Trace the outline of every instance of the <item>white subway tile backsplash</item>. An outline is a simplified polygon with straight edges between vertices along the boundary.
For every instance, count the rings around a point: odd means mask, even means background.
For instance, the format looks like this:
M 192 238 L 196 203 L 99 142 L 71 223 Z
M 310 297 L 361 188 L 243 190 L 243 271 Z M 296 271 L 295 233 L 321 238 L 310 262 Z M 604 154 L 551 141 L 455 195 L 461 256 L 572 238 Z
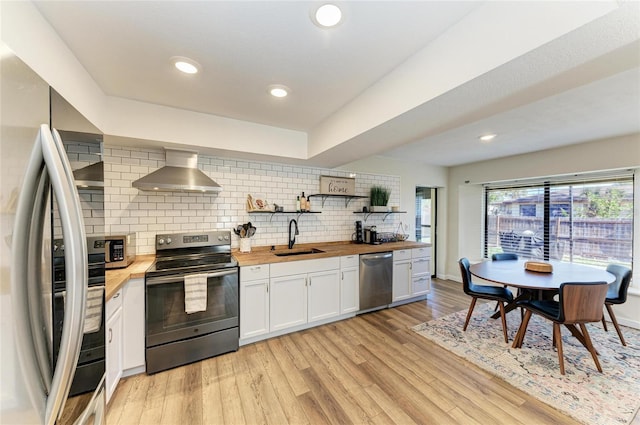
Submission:
M 141 254 L 155 253 L 155 234 L 207 230 L 230 230 L 243 223 L 250 221 L 258 228 L 252 246 L 265 246 L 286 244 L 289 219 L 297 219 L 300 234 L 297 238 L 298 243 L 320 242 L 351 239 L 355 220 L 364 220 L 363 214 L 353 214 L 369 204 L 367 199 L 352 199 L 347 207 L 343 198 L 326 198 L 323 205 L 321 197 L 311 197 L 312 209 L 322 214 L 287 214 L 247 213 L 246 208 L 247 195 L 283 206 L 286 211 L 294 211 L 296 198 L 303 190 L 306 195 L 318 193 L 320 175 L 328 175 L 348 177 L 349 173 L 343 171 L 263 162 L 221 158 L 199 155 L 199 167 L 223 187 L 223 191 L 216 195 L 178 192 L 143 192 L 131 187 L 132 182 L 164 165 L 165 154 L 162 149 L 147 149 L 105 146 L 103 152 L 106 188 L 104 197 L 106 224 L 106 233 L 136 232 L 137 252 Z M 382 185 L 391 188 L 390 205 L 399 205 L 400 178 L 396 176 L 371 175 L 359 173 L 356 179 L 356 194 L 367 196 L 371 185 Z M 371 215 L 365 225 L 376 225 L 379 231 L 394 231 L 403 217 L 391 214 L 383 220 L 384 215 Z M 232 247 L 238 247 L 238 238 L 232 234 Z

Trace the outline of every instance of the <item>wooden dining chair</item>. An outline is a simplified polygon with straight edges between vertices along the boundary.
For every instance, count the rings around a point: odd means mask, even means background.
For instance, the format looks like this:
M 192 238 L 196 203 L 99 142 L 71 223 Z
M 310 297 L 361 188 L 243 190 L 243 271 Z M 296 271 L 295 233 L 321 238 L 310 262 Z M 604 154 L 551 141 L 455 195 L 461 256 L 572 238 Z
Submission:
M 553 346 L 557 348 L 559 362 L 561 374 L 565 375 L 561 330 L 560 325 L 564 325 L 571 330 L 572 334 L 581 341 L 591 354 L 599 372 L 603 372 L 585 324 L 591 322 L 600 322 L 602 318 L 605 299 L 608 286 L 606 282 L 567 282 L 560 285 L 559 292 L 559 300 L 518 300 L 517 305 L 525 308 L 526 313 L 514 340 L 512 348 L 521 348 L 529 321 L 533 312 L 553 322 Z M 579 325 L 580 331 L 574 326 Z
M 623 346 L 626 346 L 626 342 L 623 336 L 615 315 L 612 308 L 612 304 L 621 304 L 626 303 L 628 287 L 629 287 L 632 275 L 632 270 L 624 266 L 620 265 L 610 264 L 606 270 L 616 276 L 616 281 L 610 284 L 605 300 L 605 306 L 608 313 L 620 339 Z M 603 314 L 602 322 L 605 331 L 608 331 L 605 319 Z
M 459 262 L 463 283 L 463 289 L 466 294 L 472 297 L 472 300 L 466 318 L 463 331 L 466 331 L 471 316 L 478 298 L 492 300 L 498 301 L 501 315 L 503 331 L 505 342 L 508 343 L 508 339 L 506 318 L 504 306 L 505 301 L 508 303 L 513 301 L 513 294 L 507 288 L 503 287 L 488 285 L 477 285 L 472 282 L 471 274 L 469 269 L 470 265 L 468 258 L 461 258 Z

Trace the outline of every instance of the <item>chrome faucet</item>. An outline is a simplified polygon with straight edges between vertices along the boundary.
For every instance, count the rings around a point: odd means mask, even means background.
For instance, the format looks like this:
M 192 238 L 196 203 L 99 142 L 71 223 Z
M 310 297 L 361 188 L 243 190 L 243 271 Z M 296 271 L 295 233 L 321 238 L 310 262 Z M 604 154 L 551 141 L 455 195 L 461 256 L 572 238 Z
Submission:
M 295 238 L 296 235 L 299 235 L 298 226 L 297 222 L 295 219 L 291 219 L 289 223 L 289 238 L 288 249 L 292 249 L 296 241 Z M 292 224 L 295 225 L 295 231 L 292 237 Z

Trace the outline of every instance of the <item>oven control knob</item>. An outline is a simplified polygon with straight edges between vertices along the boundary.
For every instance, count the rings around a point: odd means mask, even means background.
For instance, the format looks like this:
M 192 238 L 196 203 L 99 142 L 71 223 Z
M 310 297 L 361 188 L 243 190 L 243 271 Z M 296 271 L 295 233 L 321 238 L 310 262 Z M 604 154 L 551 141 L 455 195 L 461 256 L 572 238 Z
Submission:
M 218 241 L 223 241 L 223 237 L 221 236 L 219 236 L 217 237 Z
M 169 236 L 166 240 L 167 245 L 170 244 L 171 244 L 172 240 Z
M 161 239 L 158 239 L 158 244 L 160 245 L 164 245 L 165 241 L 163 238 L 159 238 Z
M 224 238 L 225 241 L 229 241 L 230 239 L 231 238 L 227 235 L 225 235 Z

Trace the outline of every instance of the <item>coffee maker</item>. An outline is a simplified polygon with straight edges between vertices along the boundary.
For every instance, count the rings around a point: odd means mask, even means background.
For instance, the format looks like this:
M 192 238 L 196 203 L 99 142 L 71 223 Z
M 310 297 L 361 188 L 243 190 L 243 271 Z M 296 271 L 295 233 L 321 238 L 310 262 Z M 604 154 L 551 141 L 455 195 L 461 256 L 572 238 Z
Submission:
M 376 226 L 372 226 L 368 227 L 364 227 L 364 243 L 371 244 L 379 244 L 378 240 L 377 239 L 377 230 Z
M 361 244 L 364 243 L 364 238 L 362 222 L 360 221 L 356 221 L 355 224 L 355 243 Z

